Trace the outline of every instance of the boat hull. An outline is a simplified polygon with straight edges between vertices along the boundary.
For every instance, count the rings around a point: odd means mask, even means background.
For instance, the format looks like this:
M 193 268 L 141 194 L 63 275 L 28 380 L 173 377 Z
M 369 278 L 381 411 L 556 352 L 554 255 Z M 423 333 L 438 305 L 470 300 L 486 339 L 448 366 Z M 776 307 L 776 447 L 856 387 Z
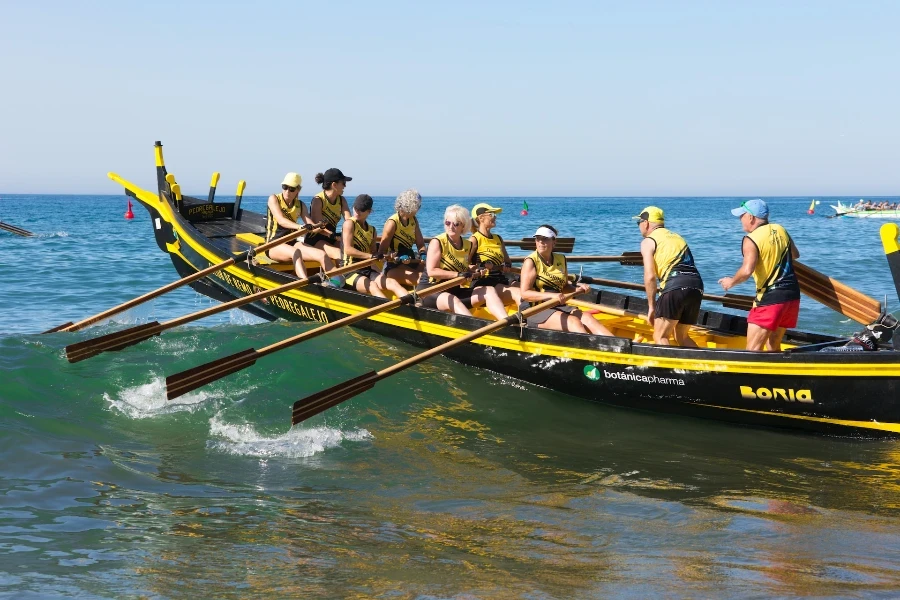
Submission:
M 635 409 L 821 433 L 867 437 L 900 436 L 900 352 L 827 353 L 799 351 L 767 354 L 734 350 L 692 349 L 633 343 L 630 339 L 585 335 L 512 326 L 446 352 L 450 359 L 583 399 Z M 168 253 L 181 276 L 223 261 L 230 255 L 183 217 L 164 188 L 157 195 L 122 181 L 129 193 L 150 210 L 159 246 Z M 484 320 L 405 305 L 357 323 L 354 327 L 422 348 L 434 347 L 484 325 Z M 378 305 L 382 300 L 351 291 L 312 285 L 249 304 L 243 308 L 263 318 L 330 322 Z M 200 281 L 196 290 L 222 302 L 293 281 L 290 275 L 241 262 Z M 594 301 L 634 305 L 642 300 L 608 292 L 599 292 Z M 794 336 L 809 343 L 834 341 L 832 337 L 792 332 Z M 722 324 L 739 318 L 709 312 L 710 323 L 715 314 Z M 730 322 L 731 333 L 739 332 L 745 321 Z

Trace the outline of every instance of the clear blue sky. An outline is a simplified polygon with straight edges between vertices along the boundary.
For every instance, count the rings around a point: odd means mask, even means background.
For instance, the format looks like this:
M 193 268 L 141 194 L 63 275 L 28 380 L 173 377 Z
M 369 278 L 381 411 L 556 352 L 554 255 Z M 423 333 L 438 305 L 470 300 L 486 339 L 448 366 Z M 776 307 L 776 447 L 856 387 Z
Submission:
M 0 9 L 0 193 L 119 193 L 104 174 L 111 170 L 138 183 L 153 185 L 152 142 L 162 139 L 168 166 L 187 191 L 205 191 L 211 172 L 222 171 L 222 190 L 231 193 L 238 178 L 248 180 L 248 195 L 271 194 L 287 170 L 301 172 L 307 197 L 314 173 L 334 165 L 355 178 L 351 192 L 391 195 L 413 185 L 427 195 L 900 195 L 900 1 L 604 2 L 90 2 L 6 1 Z

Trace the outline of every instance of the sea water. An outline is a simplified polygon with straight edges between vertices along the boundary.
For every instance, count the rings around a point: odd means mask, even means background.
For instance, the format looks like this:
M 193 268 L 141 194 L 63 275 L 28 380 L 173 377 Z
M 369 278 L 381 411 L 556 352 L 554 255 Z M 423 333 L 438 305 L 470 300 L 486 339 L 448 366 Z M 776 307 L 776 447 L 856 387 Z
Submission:
M 838 439 L 643 413 L 598 405 L 439 357 L 389 378 L 362 395 L 291 429 L 290 404 L 309 393 L 414 355 L 417 348 L 347 327 L 260 360 L 256 365 L 167 403 L 165 376 L 248 347 L 258 348 L 315 326 L 307 323 L 267 322 L 235 310 L 170 331 L 136 346 L 71 365 L 65 360 L 64 346 L 136 323 L 173 318 L 214 303 L 186 287 L 77 333 L 38 335 L 50 327 L 83 318 L 178 278 L 168 257 L 157 249 L 147 213 L 136 204 L 134 221 L 124 220 L 124 196 L 1 196 L 0 219 L 36 233 L 26 240 L 0 231 L 0 593 L 19 597 L 209 597 L 576 598 L 618 596 L 894 596 L 900 585 L 900 442 Z M 544 222 L 577 239 L 575 254 L 609 254 L 638 249 L 641 238 L 632 216 L 651 203 L 666 210 L 668 226 L 687 238 L 710 294 L 740 266 L 741 227 L 729 211 L 747 198 L 527 198 L 530 214 L 522 217 L 523 198 L 426 198 L 419 216 L 424 235 L 439 234 L 446 205 L 485 202 L 503 208 L 496 231 L 510 241 L 531 235 Z M 822 199 L 815 216 L 806 215 L 811 198 L 769 198 L 773 221 L 787 227 L 807 264 L 897 308 L 898 300 L 878 237 L 878 221 L 825 218 L 836 199 Z M 798 328 L 843 335 L 859 330 L 860 326 L 804 297 Z M 640 283 L 641 269 L 606 263 L 584 265 L 584 274 Z M 377 197 L 371 221 L 380 230 L 393 209 L 392 199 Z M 245 198 L 244 208 L 264 211 L 264 198 Z M 732 291 L 752 295 L 750 282 Z

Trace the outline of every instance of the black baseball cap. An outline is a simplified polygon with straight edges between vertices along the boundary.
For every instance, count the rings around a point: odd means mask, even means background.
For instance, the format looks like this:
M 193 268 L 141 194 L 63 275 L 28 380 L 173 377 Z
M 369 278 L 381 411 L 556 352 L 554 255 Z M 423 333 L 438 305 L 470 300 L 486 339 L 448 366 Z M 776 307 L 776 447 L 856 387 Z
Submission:
M 371 196 L 367 194 L 361 194 L 356 197 L 353 204 L 353 208 L 358 212 L 363 212 L 371 210 L 373 205 L 373 200 Z
M 344 175 L 340 169 L 334 168 L 330 168 L 325 171 L 324 176 L 324 183 L 327 185 L 335 182 L 342 181 L 351 181 L 353 177 L 348 177 Z

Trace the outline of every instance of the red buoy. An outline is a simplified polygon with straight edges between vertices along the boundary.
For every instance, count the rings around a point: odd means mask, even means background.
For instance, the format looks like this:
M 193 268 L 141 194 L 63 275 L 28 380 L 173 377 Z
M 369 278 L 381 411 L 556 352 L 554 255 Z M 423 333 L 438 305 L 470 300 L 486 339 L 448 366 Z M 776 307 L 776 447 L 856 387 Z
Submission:
M 125 219 L 129 219 L 129 220 L 134 218 L 134 214 L 132 210 L 132 204 L 130 200 L 130 198 L 128 201 L 127 210 L 125 214 L 124 215 Z
M 526 216 L 528 215 L 528 211 L 524 209 L 520 212 L 521 217 L 522 216 Z

